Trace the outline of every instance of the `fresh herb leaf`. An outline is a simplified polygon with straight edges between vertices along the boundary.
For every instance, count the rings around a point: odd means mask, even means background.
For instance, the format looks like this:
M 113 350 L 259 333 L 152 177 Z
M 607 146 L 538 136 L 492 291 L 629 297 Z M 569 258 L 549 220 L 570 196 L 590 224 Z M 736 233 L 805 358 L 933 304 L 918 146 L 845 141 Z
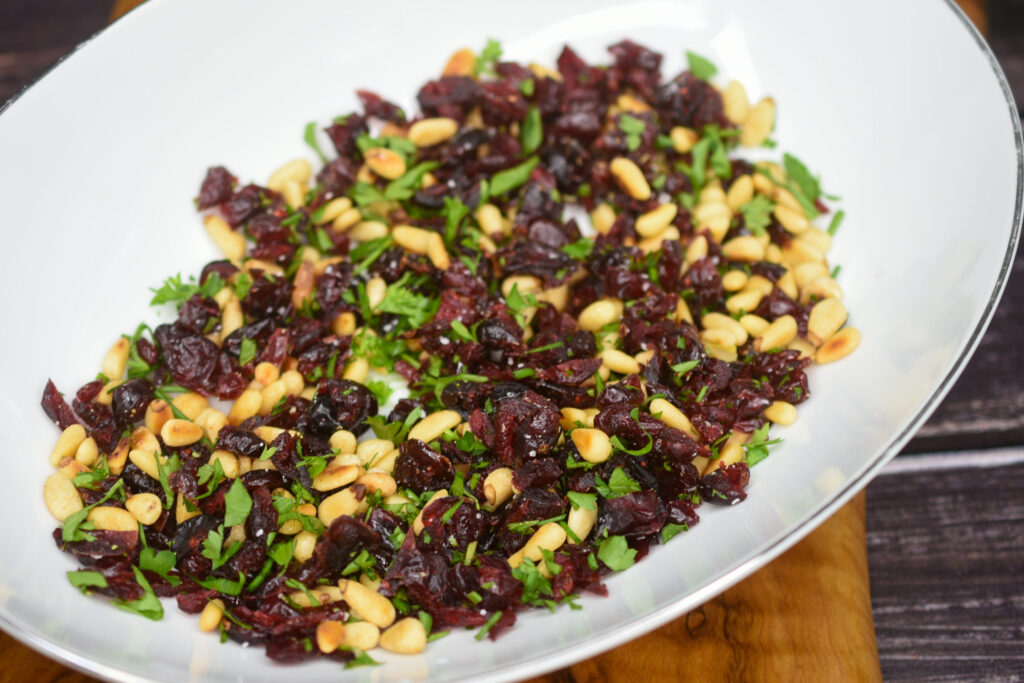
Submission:
M 475 71 L 475 75 L 495 75 L 494 67 L 503 54 L 503 49 L 500 42 L 492 38 L 488 38 L 485 46 L 481 52 L 476 56 Z
M 639 148 L 642 143 L 642 135 L 646 127 L 644 121 L 628 114 L 622 114 L 619 119 L 619 128 L 626 136 L 626 143 L 627 147 L 630 151 L 634 151 Z
M 378 666 L 382 663 L 375 660 L 367 653 L 358 649 L 354 649 L 355 657 L 344 664 L 346 669 L 356 668 L 366 666 Z
M 390 200 L 400 201 L 410 199 L 421 185 L 423 177 L 439 165 L 435 160 L 420 163 L 408 170 L 400 177 L 388 183 L 383 193 L 385 197 Z
M 522 94 L 527 97 L 533 97 L 535 90 L 535 81 L 531 78 L 527 78 L 522 81 L 519 86 L 519 89 Z
M 707 81 L 717 73 L 717 67 L 710 61 L 704 57 L 691 51 L 687 51 L 686 55 L 689 71 L 696 77 L 701 80 Z
M 108 582 L 101 572 L 80 570 L 82 571 L 68 571 L 66 574 L 70 583 L 84 594 L 90 593 L 87 589 L 92 587 L 103 588 L 108 588 Z
M 389 201 L 387 196 L 380 190 L 376 187 L 364 181 L 358 181 L 348 191 L 349 197 L 359 206 L 365 206 L 372 203 Z
M 749 201 L 738 207 L 744 218 L 744 224 L 749 231 L 755 235 L 760 236 L 765 234 L 765 230 L 772 221 L 772 212 L 775 206 L 773 202 L 763 195 L 758 194 Z
M 524 184 L 529 178 L 534 168 L 539 162 L 539 158 L 535 156 L 517 166 L 496 173 L 491 179 L 489 187 L 491 196 L 496 196 L 504 194 Z
M 526 156 L 533 154 L 541 145 L 543 140 L 543 126 L 540 111 L 535 104 L 528 111 L 522 127 L 521 138 L 522 153 Z
M 574 509 L 597 510 L 597 498 L 596 494 L 581 493 L 573 491 L 567 493 L 568 499 Z
M 621 451 L 634 456 L 642 456 L 648 454 L 651 450 L 653 446 L 653 439 L 650 434 L 646 434 L 648 439 L 647 444 L 639 449 L 634 450 L 626 447 L 618 436 L 612 436 L 610 441 L 611 441 L 612 446 Z
M 641 490 L 640 485 L 626 473 L 622 467 L 614 469 L 607 483 L 599 477 L 595 477 L 595 487 L 602 496 L 609 499 L 619 498 L 633 492 L 637 492 Z
M 688 531 L 688 527 L 684 525 L 669 523 L 662 528 L 661 535 L 662 542 L 666 543 L 681 532 Z
M 629 548 L 628 544 L 624 536 L 620 536 L 616 535 L 603 539 L 599 546 L 597 556 L 605 565 L 614 571 L 622 571 L 632 566 L 635 562 L 636 550 Z
M 424 295 L 415 293 L 403 286 L 401 280 L 388 286 L 384 298 L 378 306 L 377 311 L 405 316 L 411 328 L 418 328 L 430 320 L 436 312 L 440 302 L 438 299 L 432 299 Z
M 239 357 L 239 365 L 246 365 L 255 358 L 257 351 L 257 344 L 255 340 L 244 338 L 242 338 Z
M 240 478 L 235 480 L 231 487 L 225 495 L 225 517 L 224 524 L 228 527 L 244 523 L 247 519 L 252 508 L 253 502 L 250 496 Z
M 833 216 L 827 229 L 828 235 L 835 235 L 839 228 L 842 222 L 845 217 L 845 211 L 840 210 Z
M 114 605 L 127 611 L 133 612 L 153 621 L 158 621 L 162 619 L 164 614 L 162 604 L 153 591 L 149 583 L 141 571 L 136 566 L 132 567 L 137 582 L 143 589 L 144 593 L 142 597 L 132 601 L 120 600 L 114 600 Z
M 590 256 L 594 246 L 594 241 L 588 238 L 581 238 L 580 240 L 564 246 L 560 249 L 569 257 L 578 260 L 584 260 Z
M 781 438 L 770 440 L 767 439 L 770 424 L 766 422 L 763 426 L 753 432 L 749 441 L 743 446 L 745 453 L 745 462 L 752 467 L 769 456 L 769 446 L 775 445 L 782 442 Z
M 377 399 L 379 405 L 385 405 L 395 389 L 387 381 L 379 380 L 368 380 L 366 386 L 374 395 Z
M 304 140 L 307 145 L 311 147 L 320 159 L 322 164 L 327 164 L 328 160 L 322 151 L 316 139 L 316 132 L 317 128 L 315 122 L 310 122 L 306 124 L 304 132 Z
M 785 153 L 783 159 L 783 163 L 784 169 L 789 179 L 798 186 L 805 197 L 812 203 L 821 195 L 820 180 L 812 174 L 804 164 L 799 159 L 792 155 Z
M 141 549 L 139 560 L 139 568 L 145 571 L 150 571 L 156 573 L 166 580 L 173 586 L 178 586 L 181 582 L 178 578 L 169 574 L 175 567 L 176 561 L 176 557 L 175 553 L 169 550 L 162 550 L 158 552 L 149 547 Z
M 481 628 L 474 637 L 479 641 L 483 639 L 497 623 L 503 615 L 503 611 L 500 610 L 495 612 Z

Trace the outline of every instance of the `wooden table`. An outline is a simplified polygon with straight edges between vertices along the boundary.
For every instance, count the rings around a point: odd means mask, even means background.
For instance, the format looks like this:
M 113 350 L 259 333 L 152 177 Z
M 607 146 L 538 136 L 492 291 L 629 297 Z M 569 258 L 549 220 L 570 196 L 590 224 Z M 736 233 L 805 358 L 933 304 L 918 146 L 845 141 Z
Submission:
M 1019 680 L 1024 678 L 1024 410 L 1024 349 L 1024 258 L 1019 255 L 1003 301 L 974 358 L 944 403 L 904 451 L 866 490 L 866 522 L 864 493 L 782 557 L 707 604 L 647 636 L 537 681 L 674 680 L 691 679 L 697 670 L 705 680 L 873 680 L 957 680 L 968 678 Z M 0 3 L 0 103 L 68 50 L 136 0 L 5 0 Z M 962 0 L 969 15 L 984 30 L 1007 73 L 1021 106 L 1024 102 L 1024 0 Z M 0 682 L 93 680 L 42 657 L 0 632 Z

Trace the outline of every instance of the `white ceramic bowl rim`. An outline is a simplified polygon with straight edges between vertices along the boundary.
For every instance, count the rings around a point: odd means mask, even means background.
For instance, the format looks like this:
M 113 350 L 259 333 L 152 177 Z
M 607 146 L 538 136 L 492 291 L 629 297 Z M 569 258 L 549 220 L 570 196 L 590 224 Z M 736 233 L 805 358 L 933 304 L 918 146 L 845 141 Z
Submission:
M 1015 202 L 1009 240 L 996 282 L 982 315 L 965 345 L 936 389 L 920 407 L 902 431 L 898 432 L 858 476 L 852 479 L 827 502 L 821 505 L 792 527 L 789 533 L 764 549 L 758 554 L 738 564 L 705 586 L 628 623 L 616 631 L 616 644 L 621 644 L 647 633 L 731 587 L 786 551 L 844 505 L 872 479 L 886 463 L 894 457 L 938 406 L 957 380 L 980 341 L 990 322 L 1004 290 L 1015 256 L 1024 219 L 1024 137 L 1015 101 L 1005 75 L 990 47 L 973 24 L 953 0 L 943 1 L 968 32 L 984 55 L 1001 89 L 1013 128 L 1016 160 Z M 0 627 L 20 642 L 87 674 L 122 681 L 143 681 L 147 680 L 68 650 L 60 644 L 35 633 L 24 631 L 0 605 Z M 606 638 L 592 638 L 574 647 L 520 661 L 514 671 L 493 672 L 495 678 L 527 678 L 562 667 L 595 655 L 613 646 Z M 0 116 L 29 89 L 66 60 L 120 21 L 119 19 L 94 34 L 74 48 L 24 87 L 0 108 Z

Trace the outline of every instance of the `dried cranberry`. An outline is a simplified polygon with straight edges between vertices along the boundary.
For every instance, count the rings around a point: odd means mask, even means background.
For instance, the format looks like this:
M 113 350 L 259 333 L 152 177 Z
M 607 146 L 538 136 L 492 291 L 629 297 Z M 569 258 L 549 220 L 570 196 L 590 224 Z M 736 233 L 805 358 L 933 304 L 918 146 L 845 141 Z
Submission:
M 410 489 L 417 493 L 447 488 L 454 479 L 454 470 L 449 460 L 420 440 L 411 439 L 400 446 L 400 454 L 395 462 L 394 477 L 399 486 Z

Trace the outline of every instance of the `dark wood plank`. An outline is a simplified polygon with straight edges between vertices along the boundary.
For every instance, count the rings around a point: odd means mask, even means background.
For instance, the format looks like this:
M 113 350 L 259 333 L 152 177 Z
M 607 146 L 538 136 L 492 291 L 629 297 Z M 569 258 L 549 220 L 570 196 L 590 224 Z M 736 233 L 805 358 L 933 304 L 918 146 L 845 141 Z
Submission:
M 868 546 L 871 594 L 883 676 L 887 681 L 1020 680 L 1024 677 L 1024 494 L 1024 463 L 1005 467 L 953 469 L 879 476 L 868 488 Z

